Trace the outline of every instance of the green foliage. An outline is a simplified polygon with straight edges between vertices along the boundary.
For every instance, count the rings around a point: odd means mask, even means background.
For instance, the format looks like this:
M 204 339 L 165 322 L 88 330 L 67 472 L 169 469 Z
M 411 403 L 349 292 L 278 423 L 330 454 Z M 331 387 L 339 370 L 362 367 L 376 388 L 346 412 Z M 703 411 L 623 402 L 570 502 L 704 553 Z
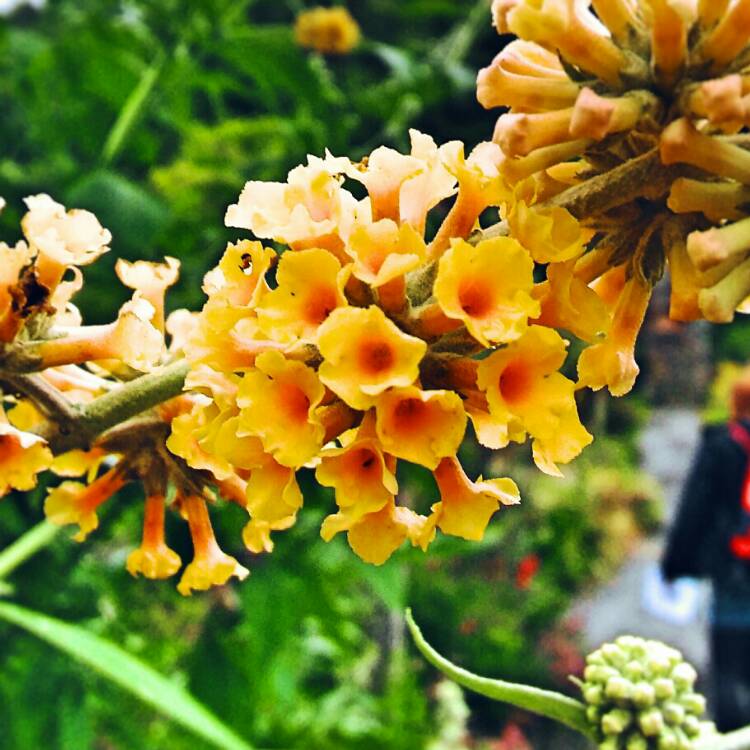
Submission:
M 26 630 L 71 656 L 121 687 L 131 692 L 144 702 L 217 747 L 227 750 L 250 750 L 252 749 L 179 686 L 166 679 L 142 662 L 113 644 L 81 628 L 9 603 L 0 603 L 0 618 Z M 64 728 L 63 741 L 69 733 L 72 737 L 76 734 Z

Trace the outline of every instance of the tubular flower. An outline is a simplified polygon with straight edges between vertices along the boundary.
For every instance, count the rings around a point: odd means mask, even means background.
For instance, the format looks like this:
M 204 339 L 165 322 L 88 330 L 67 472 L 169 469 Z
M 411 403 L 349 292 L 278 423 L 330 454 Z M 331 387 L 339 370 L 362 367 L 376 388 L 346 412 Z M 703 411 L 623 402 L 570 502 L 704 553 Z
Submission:
M 314 370 L 302 363 L 286 360 L 280 352 L 266 352 L 257 357 L 254 370 L 246 373 L 239 386 L 236 404 L 240 407 L 238 435 L 258 436 L 265 450 L 273 455 L 278 462 L 286 466 L 299 467 L 315 457 L 322 447 L 325 435 L 324 427 L 316 413 L 324 395 L 324 388 Z
M 322 451 L 320 464 L 316 468 L 316 479 L 321 485 L 334 488 L 337 506 L 342 509 L 346 509 L 349 515 L 358 513 L 364 515 L 379 510 L 398 493 L 398 485 L 395 475 L 395 459 L 384 452 L 376 436 L 373 423 L 373 413 L 369 412 L 356 434 L 340 448 L 332 448 Z
M 127 481 L 120 467 L 115 467 L 87 486 L 78 482 L 66 481 L 50 490 L 45 502 L 44 511 L 48 520 L 57 525 L 77 524 L 80 531 L 73 537 L 77 541 L 82 541 L 98 527 L 97 508 L 116 493 Z
M 351 234 L 347 250 L 354 261 L 352 273 L 357 278 L 375 288 L 380 287 L 400 277 L 422 264 L 426 255 L 426 246 L 422 235 L 409 224 L 403 224 L 399 227 L 393 220 L 384 219 L 373 223 L 358 225 Z
M 394 388 L 381 395 L 376 404 L 376 426 L 377 434 L 385 450 L 395 456 L 434 469 L 442 458 L 455 454 L 464 435 L 466 424 L 466 416 L 461 399 L 457 394 L 451 391 L 424 391 L 412 386 L 407 388 Z
M 280 259 L 276 276 L 278 287 L 268 292 L 256 307 L 260 329 L 273 339 L 283 341 L 299 340 L 314 342 L 319 328 L 333 310 L 348 304 L 343 290 L 350 272 L 348 267 L 342 268 L 337 258 L 324 249 L 309 249 L 296 252 L 285 253 Z
M 36 486 L 38 474 L 51 466 L 53 458 L 45 440 L 34 434 L 20 430 L 8 423 L 0 409 L 0 498 L 13 489 L 23 491 L 29 490 Z
M 376 306 L 367 308 L 345 308 L 334 311 L 319 329 L 318 346 L 323 359 L 319 372 L 320 380 L 345 402 L 355 409 L 366 409 L 374 404 L 377 396 L 391 387 L 401 387 L 410 385 L 418 378 L 419 364 L 426 350 L 426 345 L 422 340 L 404 333 Z
M 442 499 L 431 507 L 436 525 L 444 533 L 470 540 L 481 540 L 491 517 L 502 505 L 513 505 L 520 502 L 520 493 L 514 481 L 507 478 L 484 480 L 480 477 L 476 482 L 470 481 L 456 458 L 451 457 L 442 459 L 434 473 Z
M 293 526 L 298 510 L 303 506 L 303 496 L 297 483 L 294 470 L 280 464 L 268 455 L 264 461 L 252 470 L 246 489 L 246 508 L 251 517 L 243 531 L 243 539 L 247 548 L 253 552 L 272 551 L 274 545 L 270 536 L 272 531 L 283 530 Z
M 302 12 L 297 16 L 294 29 L 295 39 L 300 46 L 311 49 L 324 54 L 346 54 L 356 47 L 360 39 L 360 27 L 345 7 L 326 8 L 322 7 L 316 7 Z
M 533 294 L 541 302 L 541 312 L 535 322 L 548 327 L 565 329 L 584 341 L 592 342 L 607 332 L 610 326 L 610 313 L 601 297 L 581 279 L 575 275 L 575 260 L 562 263 L 554 263 L 547 266 L 547 280 L 535 287 Z
M 357 555 L 365 561 L 380 566 L 408 539 L 415 546 L 426 548 L 434 535 L 434 527 L 429 518 L 418 514 L 406 507 L 397 506 L 392 499 L 380 510 L 361 516 L 343 511 L 326 518 L 321 529 L 321 536 L 327 541 L 340 532 L 346 530 L 348 542 Z
M 30 246 L 39 255 L 36 264 L 39 281 L 51 290 L 57 286 L 67 266 L 73 265 L 77 266 L 90 264 L 109 249 L 111 238 L 110 232 L 102 227 L 96 217 L 89 211 L 74 209 L 66 212 L 64 207 L 45 194 L 27 197 L 24 201 L 29 209 L 21 223 L 23 232 Z
M 495 423 L 499 442 L 519 439 L 528 432 L 533 438 L 532 446 L 534 459 L 538 467 L 547 474 L 560 475 L 556 463 L 568 463 L 593 439 L 579 421 L 574 395 L 575 384 L 557 372 L 566 358 L 566 342 L 553 330 L 539 326 L 532 326 L 524 336 L 503 350 L 494 353 L 479 363 L 477 374 L 477 387 L 486 394 L 490 415 Z
M 134 576 L 141 574 L 150 579 L 161 579 L 170 577 L 178 571 L 181 565 L 181 561 L 178 555 L 166 545 L 164 531 L 164 518 L 165 512 L 164 497 L 160 495 L 154 495 L 146 498 L 145 504 L 142 545 L 128 556 L 126 564 L 127 570 Z
M 520 337 L 527 326 L 528 318 L 539 315 L 539 305 L 530 295 L 533 285 L 533 260 L 515 239 L 503 237 L 483 241 L 474 246 L 460 239 L 454 241 L 451 247 L 440 259 L 435 286 L 435 295 L 444 314 L 450 318 L 461 320 L 472 335 L 487 348 L 493 343 L 506 343 Z
M 704 318 L 718 322 L 730 321 L 750 293 L 750 246 L 746 195 L 750 181 L 750 155 L 743 138 L 730 138 L 750 127 L 750 80 L 743 65 L 750 40 L 750 5 L 745 0 L 711 3 L 677 2 L 673 0 L 582 0 L 494 0 L 494 20 L 499 32 L 519 35 L 478 76 L 477 95 L 484 107 L 511 107 L 497 122 L 494 138 L 507 156 L 501 170 L 510 184 L 551 171 L 576 159 L 584 166 L 571 186 L 533 205 L 519 197 L 507 215 L 511 231 L 539 262 L 563 261 L 585 250 L 590 229 L 600 233 L 599 246 L 611 247 L 611 265 L 626 264 L 628 276 L 637 275 L 653 286 L 667 265 L 674 276 L 672 314 L 678 319 Z M 544 241 L 545 225 L 554 212 L 567 219 L 561 224 L 560 242 Z M 573 216 L 587 227 L 574 243 L 576 231 Z M 551 253 L 552 248 L 568 246 L 562 253 Z
M 595 390 L 607 386 L 612 395 L 619 396 L 631 391 L 639 370 L 634 357 L 636 338 L 642 324 L 650 295 L 650 288 L 646 283 L 634 276 L 625 285 L 615 308 L 610 332 L 604 341 L 593 345 L 584 350 L 579 358 L 578 365 L 579 383 Z
M 362 183 L 367 189 L 374 221 L 386 218 L 402 223 L 408 223 L 421 233 L 424 233 L 426 214 L 443 199 L 455 193 L 456 178 L 445 164 L 455 146 L 455 142 L 438 147 L 431 137 L 410 129 L 411 153 L 407 156 L 387 147 L 379 147 L 363 162 L 349 166 L 346 170 L 347 176 Z
M 298 166 L 289 173 L 287 183 L 247 182 L 237 204 L 229 206 L 225 219 L 227 226 L 249 229 L 258 237 L 271 239 L 298 247 L 323 247 L 339 254 L 357 211 L 357 200 L 342 187 L 338 175 L 344 172 L 350 163 L 347 159 L 321 159 L 311 156 L 307 166 Z
M 177 587 L 178 591 L 185 596 L 191 595 L 193 590 L 203 591 L 217 585 L 222 585 L 234 576 L 241 580 L 249 576 L 249 571 L 234 558 L 223 552 L 216 541 L 210 519 L 206 502 L 203 498 L 191 495 L 181 498 L 181 507 L 188 521 L 194 550 L 194 558 L 184 571 Z
M 137 261 L 133 263 L 121 258 L 116 261 L 115 270 L 121 282 L 126 286 L 137 291 L 139 296 L 149 302 L 153 306 L 154 311 L 151 321 L 156 328 L 163 332 L 165 324 L 164 301 L 166 290 L 178 281 L 180 264 L 176 258 L 166 257 L 164 263 L 154 263 L 146 261 Z
M 12 247 L 0 241 L 0 343 L 7 343 L 13 340 L 23 323 L 21 316 L 18 314 L 17 305 L 14 299 L 18 289 L 22 269 L 32 261 L 33 253 L 25 242 L 19 242 Z

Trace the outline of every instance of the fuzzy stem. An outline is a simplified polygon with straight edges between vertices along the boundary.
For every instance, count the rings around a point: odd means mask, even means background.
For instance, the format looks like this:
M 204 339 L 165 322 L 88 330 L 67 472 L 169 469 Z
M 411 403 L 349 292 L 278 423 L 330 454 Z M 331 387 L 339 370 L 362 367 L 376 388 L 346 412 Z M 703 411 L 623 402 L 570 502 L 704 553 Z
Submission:
M 502 701 L 557 721 L 588 737 L 593 738 L 593 730 L 586 718 L 584 705 L 580 702 L 556 692 L 537 688 L 530 686 L 481 677 L 453 664 L 440 654 L 427 643 L 412 616 L 411 609 L 406 609 L 406 621 L 417 648 L 428 661 L 453 681 L 469 689 L 498 701 Z
M 73 424 L 73 428 L 68 434 L 64 434 L 58 429 L 54 435 L 46 436 L 56 453 L 77 448 L 88 448 L 92 440 L 104 431 L 129 419 L 181 393 L 189 367 L 187 361 L 179 360 L 160 371 L 141 376 L 98 398 L 81 408 L 79 415 Z

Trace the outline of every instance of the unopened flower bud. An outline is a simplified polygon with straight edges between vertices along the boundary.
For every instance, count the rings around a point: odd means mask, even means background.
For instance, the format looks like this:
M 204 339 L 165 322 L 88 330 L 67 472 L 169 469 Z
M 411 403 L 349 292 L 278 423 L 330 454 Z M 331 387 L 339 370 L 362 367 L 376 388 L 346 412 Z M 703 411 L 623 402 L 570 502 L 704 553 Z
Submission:
M 658 736 L 664 728 L 664 719 L 660 710 L 656 708 L 652 708 L 640 714 L 638 718 L 638 723 L 644 735 L 649 736 Z
M 603 716 L 601 722 L 601 727 L 605 734 L 610 735 L 617 735 L 622 733 L 632 722 L 632 716 L 630 712 L 626 710 L 617 708 L 610 711 Z
M 706 700 L 704 696 L 697 693 L 687 693 L 680 696 L 679 700 L 683 707 L 691 714 L 699 715 L 705 712 L 706 708 Z
M 623 677 L 617 676 L 609 679 L 606 684 L 605 693 L 607 697 L 617 700 L 627 700 L 631 697 L 633 690 L 633 684 L 628 680 Z
M 676 665 L 672 671 L 671 675 L 676 687 L 679 689 L 685 689 L 692 688 L 697 678 L 697 674 L 694 668 L 690 664 L 683 662 Z
M 624 675 L 630 680 L 635 681 L 642 679 L 645 673 L 645 668 L 641 662 L 633 660 L 626 664 L 623 670 Z
M 663 716 L 668 724 L 678 726 L 681 724 L 685 717 L 685 708 L 677 702 L 672 701 L 663 704 L 662 709 Z
M 658 700 L 665 700 L 671 698 L 675 695 L 675 688 L 674 683 L 671 679 L 664 677 L 654 680 L 652 683 Z
M 654 705 L 656 698 L 656 692 L 654 686 L 646 682 L 640 682 L 635 684 L 632 694 L 632 699 L 636 706 L 640 708 L 646 708 Z

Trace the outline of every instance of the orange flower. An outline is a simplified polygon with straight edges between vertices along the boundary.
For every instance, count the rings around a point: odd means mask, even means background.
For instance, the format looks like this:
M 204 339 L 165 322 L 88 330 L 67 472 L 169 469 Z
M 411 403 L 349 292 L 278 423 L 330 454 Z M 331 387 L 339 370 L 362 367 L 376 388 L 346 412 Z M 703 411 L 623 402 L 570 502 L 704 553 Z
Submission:
M 340 448 L 327 449 L 321 453 L 321 461 L 316 470 L 316 478 L 321 485 L 335 488 L 336 504 L 341 508 L 348 508 L 363 515 L 380 509 L 398 493 L 398 486 L 395 475 L 395 459 L 385 454 L 375 434 L 372 414 L 370 411 L 354 437 Z
M 129 288 L 137 291 L 140 297 L 148 301 L 155 310 L 151 320 L 155 328 L 163 332 L 165 319 L 164 314 L 165 293 L 168 288 L 175 284 L 179 277 L 180 262 L 174 258 L 167 256 L 164 263 L 155 263 L 141 260 L 133 263 L 121 258 L 117 260 L 115 267 L 116 274 L 122 283 Z
M 454 240 L 450 248 L 440 259 L 434 291 L 441 308 L 448 317 L 463 321 L 470 333 L 487 348 L 493 343 L 506 343 L 520 337 L 527 326 L 528 317 L 539 315 L 539 305 L 530 295 L 533 285 L 533 261 L 521 245 L 512 238 L 503 237 L 483 241 L 474 246 L 462 240 Z
M 511 440 L 521 442 L 528 432 L 533 438 L 532 450 L 535 462 L 542 471 L 554 475 L 561 475 L 556 463 L 566 463 L 576 457 L 592 438 L 579 421 L 574 395 L 575 384 L 557 371 L 565 360 L 567 344 L 555 330 L 532 325 L 522 338 L 481 361 L 478 368 L 477 385 L 486 395 L 490 414 L 496 426 L 495 443 L 501 445 Z
M 98 527 L 98 517 L 96 513 L 97 508 L 118 491 L 127 482 L 120 467 L 116 466 L 87 486 L 79 482 L 67 481 L 50 490 L 45 502 L 44 511 L 48 520 L 57 525 L 77 524 L 80 530 L 73 538 L 77 541 L 83 541 L 89 533 Z
M 407 156 L 387 147 L 380 147 L 374 150 L 363 163 L 350 166 L 346 171 L 347 176 L 364 184 L 367 189 L 371 204 L 373 220 L 388 219 L 398 222 L 409 222 L 421 235 L 424 231 L 426 216 L 429 210 L 455 191 L 456 178 L 444 166 L 445 150 L 453 147 L 449 143 L 438 148 L 432 138 L 415 130 L 410 130 L 411 153 Z
M 178 415 L 171 420 L 171 433 L 166 442 L 167 447 L 171 452 L 185 460 L 191 468 L 210 471 L 218 480 L 225 479 L 234 472 L 226 458 L 216 455 L 212 450 L 212 439 L 218 431 L 223 420 L 220 407 L 214 402 L 202 395 L 193 396 L 195 402 L 190 412 Z M 224 418 L 229 418 L 230 414 Z
M 460 142 L 452 142 L 447 145 L 443 160 L 446 167 L 458 179 L 459 187 L 457 198 L 429 247 L 429 256 L 434 259 L 439 257 L 450 245 L 453 238 L 467 238 L 473 229 L 480 214 L 489 206 L 497 206 L 510 197 L 510 192 L 501 173 L 500 169 L 505 157 L 497 144 L 489 142 L 481 143 L 474 148 L 467 159 L 464 154 L 464 145 Z
M 12 341 L 18 331 L 23 324 L 21 317 L 15 309 L 13 292 L 17 285 L 23 268 L 30 262 L 33 254 L 29 247 L 22 241 L 12 247 L 0 241 L 0 342 L 5 343 Z
M 187 518 L 194 549 L 194 558 L 184 571 L 176 589 L 183 595 L 190 596 L 193 590 L 207 590 L 213 586 L 225 584 L 232 575 L 243 581 L 250 573 L 234 558 L 223 552 L 218 545 L 214 534 L 205 500 L 198 496 L 188 496 L 181 499 L 181 507 Z
M 154 307 L 144 299 L 135 297 L 121 307 L 117 321 L 104 325 L 60 329 L 61 337 L 42 341 L 34 347 L 44 368 L 70 364 L 77 364 L 94 360 L 117 360 L 137 370 L 146 371 L 155 368 L 165 352 L 164 335 L 150 322 L 154 315 Z
M 175 574 L 181 565 L 181 561 L 178 555 L 166 545 L 164 531 L 164 497 L 160 495 L 154 495 L 146 498 L 145 505 L 142 543 L 140 548 L 131 552 L 126 561 L 127 570 L 136 578 L 139 573 L 150 579 L 162 579 L 170 577 Z
M 425 342 L 402 332 L 378 307 L 371 306 L 365 309 L 349 307 L 336 309 L 319 329 L 318 347 L 324 360 L 319 369 L 319 379 L 350 406 L 356 409 L 366 409 L 373 405 L 377 395 L 391 387 L 411 385 L 419 375 L 419 364 L 426 350 Z
M 259 437 L 265 450 L 273 455 L 284 466 L 299 467 L 314 457 L 323 445 L 325 429 L 315 413 L 322 400 L 325 390 L 314 370 L 299 362 L 286 360 L 280 352 L 265 352 L 257 357 L 254 369 L 247 372 L 240 383 L 237 400 L 240 409 L 239 434 Z
M 512 505 L 521 502 L 518 488 L 513 480 L 507 478 L 484 480 L 480 477 L 476 482 L 469 481 L 456 457 L 442 459 L 434 473 L 440 491 L 441 501 L 433 505 L 432 509 L 436 525 L 444 533 L 470 540 L 481 541 L 491 516 L 503 505 Z
M 584 231 L 577 220 L 565 208 L 557 207 L 545 208 L 527 204 L 526 200 L 517 200 L 508 216 L 508 221 L 513 235 L 531 254 L 535 261 L 542 263 L 549 263 L 565 261 L 580 256 L 584 250 L 584 243 L 590 239 L 590 233 Z
M 314 342 L 319 328 L 333 310 L 348 305 L 343 291 L 350 272 L 349 267 L 342 268 L 338 260 L 328 251 L 317 248 L 285 253 L 281 256 L 276 276 L 277 288 L 267 293 L 256 308 L 260 327 L 263 332 L 277 341 L 290 342 L 300 339 L 307 342 Z
M 52 291 L 62 278 L 66 267 L 70 265 L 88 265 L 110 249 L 111 233 L 103 228 L 95 216 L 89 211 L 74 209 L 66 212 L 64 206 L 56 202 L 45 194 L 26 197 L 24 201 L 29 209 L 23 218 L 21 224 L 23 232 L 30 245 L 38 254 L 36 264 L 39 281 Z
M 382 565 L 407 538 L 414 544 L 425 549 L 434 536 L 434 526 L 427 517 L 421 516 L 407 508 L 398 506 L 392 500 L 380 510 L 361 516 L 344 511 L 326 518 L 321 529 L 321 536 L 326 541 L 330 541 L 337 533 L 346 530 L 350 546 L 361 559 L 375 565 Z
M 49 468 L 53 460 L 53 456 L 44 439 L 31 433 L 20 430 L 5 421 L 5 417 L 0 410 L 0 498 L 13 489 L 27 491 L 35 487 L 37 482 L 36 478 L 37 474 Z
M 386 392 L 378 399 L 376 407 L 376 430 L 384 450 L 398 457 L 430 468 L 435 469 L 442 458 L 455 454 L 463 438 L 466 425 L 466 416 L 461 399 L 455 392 L 445 390 L 423 391 L 415 386 L 395 388 Z
M 409 224 L 398 225 L 388 218 L 373 223 L 357 225 L 351 235 L 345 251 L 354 259 L 353 275 L 373 287 L 380 287 L 414 269 L 424 261 L 426 253 L 426 246 L 421 235 Z
M 343 248 L 341 237 L 346 237 L 358 210 L 358 202 L 350 193 L 342 188 L 338 176 L 350 167 L 349 159 L 329 157 L 324 159 L 309 156 L 307 165 L 298 166 L 289 172 L 286 183 L 251 181 L 246 183 L 237 203 L 228 207 L 225 219 L 226 226 L 250 229 L 257 237 L 273 239 L 278 242 L 307 247 L 323 247 L 333 250 Z
M 565 329 L 584 341 L 591 342 L 605 334 L 610 328 L 610 315 L 606 305 L 599 295 L 582 280 L 575 275 L 575 259 L 562 263 L 552 263 L 547 266 L 547 280 L 535 287 L 533 294 L 541 303 L 541 313 L 535 322 L 548 327 Z
M 218 304 L 241 307 L 254 307 L 269 289 L 264 277 L 277 255 L 273 249 L 263 247 L 261 243 L 243 240 L 236 243 L 228 243 L 224 253 L 218 265 L 204 276 L 203 290 L 210 297 L 209 304 Z
M 243 539 L 247 548 L 256 553 L 264 551 L 271 552 L 274 546 L 270 536 L 271 531 L 282 530 L 291 527 L 296 519 L 296 515 L 303 502 L 303 496 L 297 483 L 294 470 L 280 464 L 268 455 L 262 464 L 252 470 L 246 491 L 247 502 L 246 507 L 251 517 L 243 532 Z
M 637 276 L 633 276 L 625 285 L 615 307 L 610 332 L 603 342 L 587 347 L 581 354 L 578 361 L 579 385 L 598 390 L 606 386 L 612 395 L 621 396 L 630 391 L 639 372 L 639 368 L 635 361 L 635 342 L 643 321 L 651 292 L 651 287 Z

